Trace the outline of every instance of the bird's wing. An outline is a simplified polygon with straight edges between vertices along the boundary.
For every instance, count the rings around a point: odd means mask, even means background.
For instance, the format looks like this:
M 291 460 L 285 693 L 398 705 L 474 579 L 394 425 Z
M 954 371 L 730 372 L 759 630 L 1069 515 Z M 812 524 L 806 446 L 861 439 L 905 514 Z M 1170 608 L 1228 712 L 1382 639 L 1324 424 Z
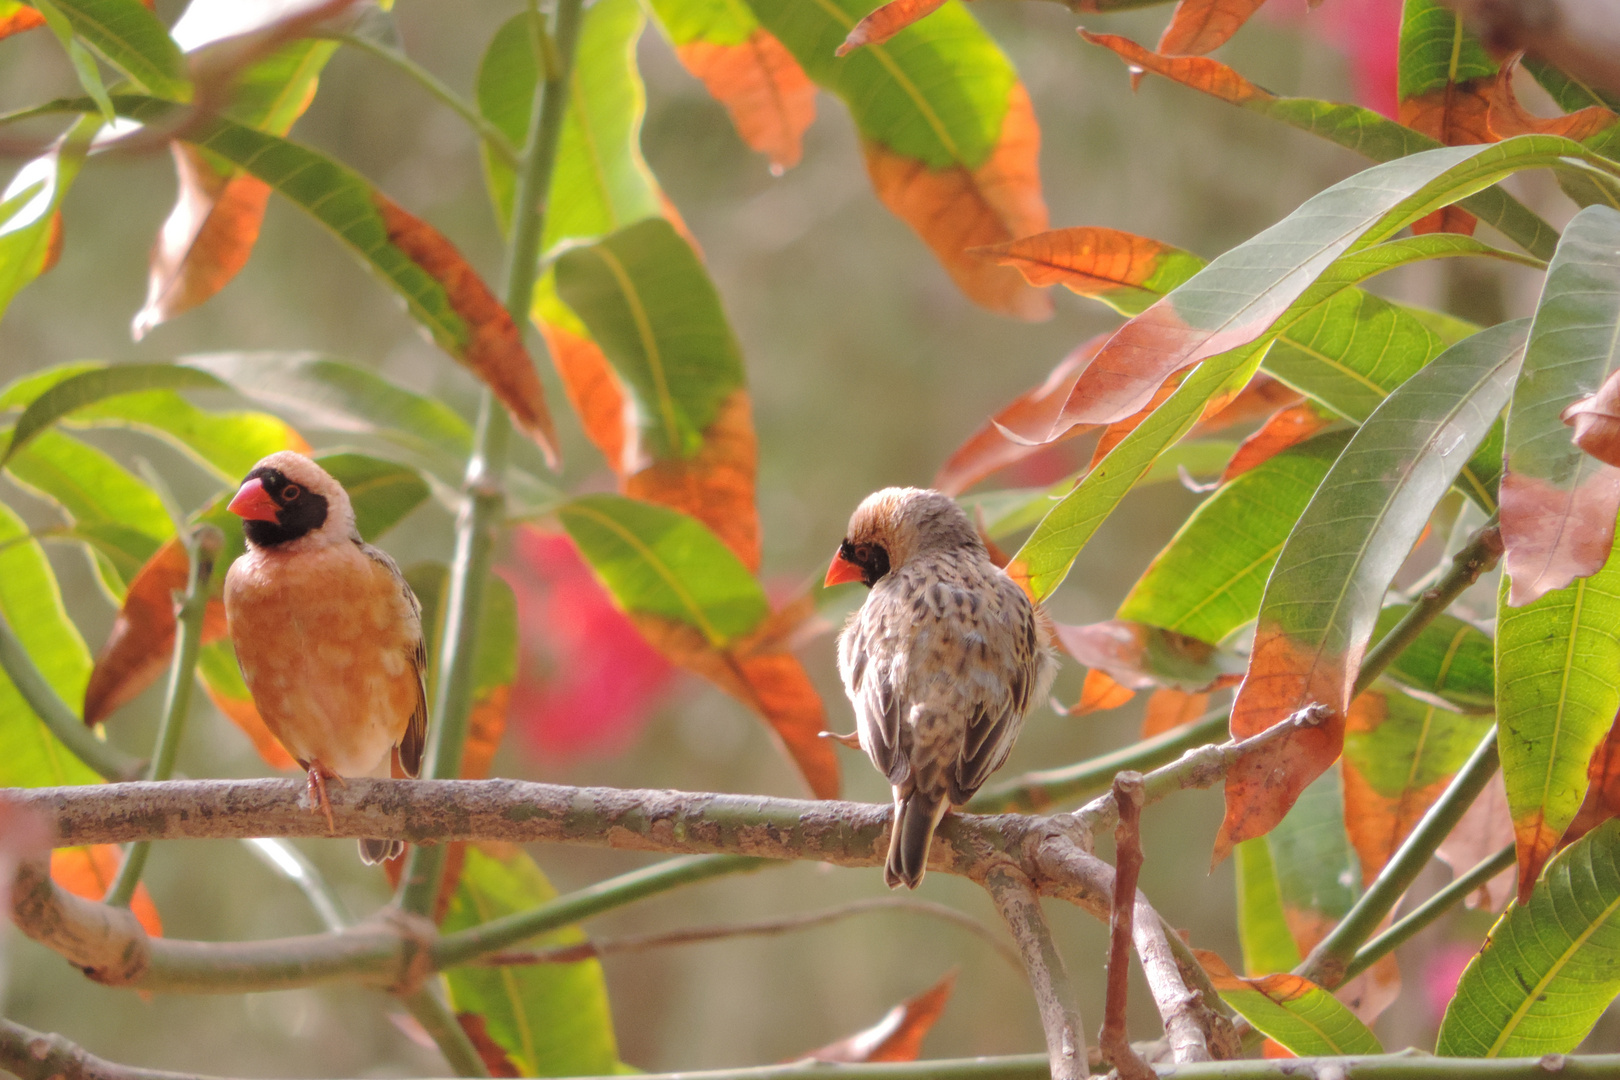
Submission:
M 406 602 L 412 631 L 408 658 L 415 677 L 416 697 L 414 708 L 398 747 L 400 764 L 406 774 L 412 778 L 420 776 L 426 740 L 428 712 L 425 690 L 427 663 L 426 645 L 421 626 L 421 605 L 395 561 L 385 551 L 357 540 L 361 552 L 388 571 Z
M 894 784 L 902 783 L 909 772 L 908 756 L 901 742 L 902 703 L 895 690 L 893 668 L 895 652 L 887 635 L 881 602 L 874 606 L 879 597 L 869 597 L 869 601 L 852 616 L 839 641 L 839 664 L 847 694 L 854 707 L 861 745 L 878 769 Z

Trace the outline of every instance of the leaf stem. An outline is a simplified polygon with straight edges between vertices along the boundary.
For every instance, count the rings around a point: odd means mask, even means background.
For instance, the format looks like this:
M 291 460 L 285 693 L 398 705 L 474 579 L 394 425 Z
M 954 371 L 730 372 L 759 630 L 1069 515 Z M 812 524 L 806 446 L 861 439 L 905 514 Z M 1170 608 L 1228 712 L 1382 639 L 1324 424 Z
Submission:
M 508 167 L 516 169 L 521 166 L 518 150 L 502 132 L 473 106 L 426 69 L 403 52 L 360 35 L 349 33 L 335 33 L 323 36 L 369 54 L 391 65 L 413 80 L 439 102 L 457 114 L 472 128 L 486 147 Z
M 60 697 L 39 670 L 4 617 L 0 613 L 0 666 L 27 704 L 51 733 L 85 764 L 104 779 L 114 782 L 136 779 L 143 774 L 146 764 L 98 738 Z
M 1229 709 L 1222 708 L 1172 730 L 1104 755 L 1062 768 L 1029 772 L 981 791 L 965 809 L 975 813 L 1018 812 L 1043 812 L 1056 802 L 1080 798 L 1108 789 L 1117 772 L 1149 770 L 1176 760 L 1185 751 L 1223 740 L 1227 732 Z
M 1374 881 L 1343 918 L 1294 972 L 1331 990 L 1344 982 L 1351 961 L 1394 906 L 1498 769 L 1497 732 L 1494 724 L 1455 778 L 1419 822 Z
M 450 780 L 459 776 L 474 690 L 474 667 L 485 582 L 489 573 L 495 528 L 504 520 L 505 498 L 502 483 L 508 456 L 512 422 L 487 387 L 481 397 L 474 452 L 467 465 L 446 605 L 447 616 L 427 756 L 427 777 Z M 537 84 L 512 210 L 507 257 L 505 304 L 516 326 L 526 325 L 536 275 L 545 214 L 544 198 L 549 188 L 566 111 L 569 79 L 581 16 L 582 0 L 559 0 L 556 16 L 557 67 Z M 443 846 L 413 847 L 402 878 L 398 902 L 406 911 L 422 915 L 432 910 L 444 869 L 445 851 Z M 530 10 L 532 19 L 542 19 L 538 11 Z
M 176 636 L 168 686 L 154 752 L 145 778 L 150 781 L 168 780 L 172 775 L 179 742 L 189 711 L 196 664 L 214 567 L 223 545 L 223 533 L 214 525 L 204 524 L 197 527 L 186 541 L 189 566 L 186 589 L 176 614 Z M 118 873 L 102 902 L 114 906 L 129 907 L 150 852 L 150 841 L 137 841 L 127 846 Z
M 1510 844 L 1449 884 L 1360 949 L 1346 968 L 1345 979 L 1351 979 L 1412 937 L 1466 897 L 1515 864 L 1517 848 Z

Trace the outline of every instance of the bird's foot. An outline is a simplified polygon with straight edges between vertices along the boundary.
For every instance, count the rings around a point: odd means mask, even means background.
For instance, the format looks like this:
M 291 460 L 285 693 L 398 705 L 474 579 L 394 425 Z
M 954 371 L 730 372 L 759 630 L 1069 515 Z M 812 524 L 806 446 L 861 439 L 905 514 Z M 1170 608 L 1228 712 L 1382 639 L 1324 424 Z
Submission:
M 308 794 L 314 811 L 325 815 L 330 832 L 336 834 L 335 823 L 325 781 L 329 778 L 335 779 L 341 784 L 345 784 L 343 778 L 319 761 L 314 759 L 308 764 L 307 781 Z
M 819 737 L 829 739 L 854 749 L 860 749 L 860 745 L 858 733 L 841 734 L 829 731 L 823 731 L 819 733 Z

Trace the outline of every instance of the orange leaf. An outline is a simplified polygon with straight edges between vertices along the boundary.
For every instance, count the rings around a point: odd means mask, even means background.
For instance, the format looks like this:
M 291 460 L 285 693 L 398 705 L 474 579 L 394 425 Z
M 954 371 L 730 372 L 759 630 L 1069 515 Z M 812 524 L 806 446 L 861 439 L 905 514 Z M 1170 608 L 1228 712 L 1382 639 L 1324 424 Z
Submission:
M 1157 408 L 1172 395 L 1182 382 L 1183 374 L 1177 373 L 1168 378 L 1157 388 L 1148 402 L 1134 414 L 1106 426 L 1094 449 L 1089 468 L 1093 469 Z
M 1231 716 L 1230 730 L 1234 740 L 1253 736 L 1313 701 L 1327 705 L 1331 715 L 1317 725 L 1296 730 L 1241 757 L 1225 778 L 1226 813 L 1215 844 L 1215 862 L 1225 858 L 1236 843 L 1265 834 L 1278 823 L 1293 805 L 1302 791 L 1336 761 L 1342 748 L 1348 692 L 1354 669 L 1340 658 L 1304 648 L 1274 624 L 1258 627 L 1246 679 Z
M 1379 793 L 1359 770 L 1350 766 L 1348 758 L 1342 772 L 1345 825 L 1352 845 L 1358 854 L 1364 887 L 1372 882 L 1427 810 L 1451 782 L 1451 776 L 1443 776 L 1424 786 L 1410 786 L 1394 797 Z M 1346 722 L 1346 733 L 1376 730 L 1387 717 L 1387 699 L 1381 691 L 1360 694 L 1352 703 Z
M 178 198 L 151 251 L 147 300 L 133 320 L 132 333 L 137 341 L 154 327 L 210 298 L 228 283 L 245 264 L 256 241 L 271 189 L 266 182 L 241 171 L 218 172 L 195 146 L 178 142 L 171 143 L 179 186 Z
M 1333 423 L 1333 417 L 1312 402 L 1303 402 L 1283 408 L 1271 416 L 1260 428 L 1245 439 L 1229 461 L 1220 478 L 1220 483 L 1225 483 L 1265 462 L 1277 454 L 1304 441 Z
M 638 466 L 625 455 L 635 453 L 634 443 L 626 439 L 626 432 L 634 430 L 633 407 L 621 380 L 597 344 L 592 340 L 556 323 L 536 318 L 536 322 L 571 403 L 580 418 L 587 436 L 602 453 L 616 473 L 625 474 Z
M 1051 444 L 1041 442 L 1056 423 L 1061 410 L 1081 372 L 1111 335 L 1106 332 L 1091 339 L 1074 350 L 1057 365 L 1041 385 L 1023 394 L 998 412 L 963 443 L 942 466 L 932 482 L 935 488 L 951 495 L 959 494 L 998 470 L 1042 452 Z M 1082 434 L 1088 428 L 1078 425 L 1065 431 L 1058 441 Z
M 802 154 L 802 134 L 814 120 L 816 87 L 783 44 L 763 28 L 756 28 L 742 45 L 722 45 L 697 40 L 676 47 L 676 54 L 688 71 L 703 82 L 711 95 L 726 107 L 741 138 L 751 149 L 767 155 L 776 175 L 797 164 Z
M 1066 711 L 1066 715 L 1079 716 L 1099 711 L 1106 711 L 1122 706 L 1135 696 L 1135 691 L 1121 684 L 1101 669 L 1089 669 L 1086 674 L 1078 701 Z
M 12 12 L 4 16 L 0 16 L 0 39 L 45 25 L 44 18 L 35 9 L 17 3 Z
M 102 900 L 116 878 L 121 860 L 121 848 L 117 845 L 103 844 L 88 846 L 62 847 L 54 849 L 51 854 L 51 877 L 56 884 L 77 896 L 98 902 Z M 144 884 L 137 884 L 130 906 L 131 911 L 150 936 L 162 936 L 162 924 L 157 910 Z
M 1604 740 L 1599 746 L 1590 761 L 1588 773 L 1589 792 L 1604 814 L 1604 820 L 1610 817 L 1620 816 L 1620 715 Z
M 1489 105 L 1485 94 L 1495 80 L 1488 78 L 1480 78 L 1447 85 L 1400 101 L 1397 116 L 1399 122 L 1447 145 L 1471 145 L 1498 141 L 1488 122 Z M 1447 206 L 1424 217 L 1411 226 L 1413 233 L 1450 232 L 1472 235 L 1477 221 L 1472 215 L 1455 206 Z
M 1146 739 L 1171 730 L 1198 719 L 1208 708 L 1210 695 L 1206 693 L 1191 693 L 1171 688 L 1162 688 L 1155 691 L 1148 699 L 1140 737 Z
M 1242 104 L 1256 100 L 1275 100 L 1274 95 L 1246 79 L 1225 64 L 1201 57 L 1169 57 L 1150 50 L 1126 38 L 1117 35 L 1092 33 L 1081 29 L 1080 34 L 1086 41 L 1110 49 L 1133 67 L 1153 73 L 1235 104 Z
M 757 441 L 751 419 L 751 403 L 746 389 L 734 390 L 720 406 L 712 423 L 704 432 L 702 446 L 693 457 L 661 459 L 623 480 L 622 493 L 682 510 L 708 525 L 751 571 L 758 571 L 761 555 L 760 529 L 755 502 L 755 473 L 757 458 Z
M 1204 55 L 1225 43 L 1258 9 L 1265 0 L 1180 0 L 1170 22 L 1158 41 L 1157 52 L 1170 55 Z
M 299 769 L 298 763 L 269 730 L 251 698 L 239 698 L 228 696 L 210 682 L 205 681 L 204 687 L 215 707 L 232 721 L 250 740 L 260 755 L 271 768 L 290 771 Z
M 999 244 L 1047 229 L 1048 218 L 1038 175 L 1039 130 L 1027 92 L 1020 83 L 1010 90 L 1008 106 L 997 143 L 985 161 L 972 171 L 959 165 L 934 170 L 925 163 L 869 141 L 864 148 L 869 173 L 879 199 L 919 234 L 965 294 L 990 310 L 1028 320 L 1048 319 L 1053 309 L 1049 297 L 1026 283 L 1017 271 L 997 264 L 967 249 Z
M 831 742 L 819 736 L 826 726 L 823 704 L 800 660 L 767 640 L 750 636 L 720 650 L 713 647 L 699 630 L 687 624 L 642 612 L 629 615 L 644 638 L 672 661 L 704 677 L 763 716 L 797 765 L 816 798 L 836 798 L 840 790 L 839 765 Z
M 539 377 L 511 316 L 471 266 L 443 234 L 381 194 L 373 192 L 372 201 L 384 223 L 388 240 L 444 288 L 452 309 L 466 324 L 466 339 L 453 354 L 496 394 L 516 424 L 538 444 L 551 464 L 557 464 L 556 438 Z
M 955 968 L 945 974 L 934 986 L 894 1007 L 874 1026 L 811 1052 L 798 1060 L 838 1063 L 903 1062 L 916 1061 L 920 1054 L 922 1041 L 942 1013 L 954 988 L 956 973 Z
M 1072 227 L 1042 232 L 981 249 L 981 253 L 1003 265 L 1017 268 L 1031 285 L 1042 287 L 1059 284 L 1082 296 L 1095 296 L 1120 287 L 1141 285 L 1151 279 L 1163 257 L 1179 253 L 1179 249 L 1136 234 L 1103 227 Z
M 1260 372 L 1234 395 L 1218 394 L 1205 409 L 1202 418 L 1190 434 L 1205 434 L 1270 416 L 1275 411 L 1300 402 L 1303 396 L 1277 379 Z
M 185 549 L 178 539 L 169 539 L 131 580 L 125 600 L 91 673 L 86 690 L 83 715 L 87 724 L 98 724 L 150 686 L 169 667 L 176 629 L 173 594 L 186 587 L 189 565 Z M 201 639 L 204 644 L 223 639 L 227 635 L 223 603 L 211 600 L 205 616 Z
M 1578 400 L 1566 408 L 1561 415 L 1563 422 L 1573 428 L 1572 440 L 1580 449 L 1600 461 L 1613 466 L 1620 466 L 1620 371 L 1609 376 L 1595 394 Z
M 930 14 L 943 5 L 944 0 L 890 0 L 861 19 L 850 31 L 843 42 L 835 49 L 835 55 L 841 57 L 862 46 L 882 44 L 909 26 Z
M 1496 139 L 1505 139 L 1526 134 L 1548 134 L 1562 136 L 1578 142 L 1585 140 L 1620 120 L 1612 110 L 1595 105 L 1553 118 L 1543 118 L 1530 113 L 1517 99 L 1512 83 L 1516 62 L 1504 65 L 1493 85 L 1486 89 L 1487 113 L 1487 126 Z

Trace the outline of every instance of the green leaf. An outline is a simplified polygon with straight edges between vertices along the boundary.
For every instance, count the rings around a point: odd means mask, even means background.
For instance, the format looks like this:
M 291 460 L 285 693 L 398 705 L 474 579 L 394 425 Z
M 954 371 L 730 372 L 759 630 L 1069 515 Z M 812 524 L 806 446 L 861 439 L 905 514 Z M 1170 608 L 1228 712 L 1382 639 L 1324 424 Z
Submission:
M 1302 961 L 1303 955 L 1289 930 L 1270 842 L 1266 836 L 1239 843 L 1235 849 L 1238 920 L 1238 928 L 1245 970 L 1255 975 L 1292 970 Z
M 1260 1030 L 1299 1057 L 1382 1054 L 1383 1048 L 1371 1031 L 1328 991 L 1298 976 L 1279 974 L 1258 979 L 1237 981 L 1235 985 L 1217 980 L 1222 998 Z
M 1524 896 L 1578 810 L 1588 786 L 1587 769 L 1593 752 L 1603 740 L 1620 708 L 1620 641 L 1614 630 L 1620 623 L 1620 560 L 1611 558 L 1600 571 L 1522 607 L 1507 606 L 1508 579 L 1504 576 L 1499 599 L 1496 644 L 1498 746 L 1519 853 L 1520 895 Z
M 50 5 L 36 5 L 44 15 L 47 6 L 54 6 L 65 15 L 75 34 L 109 63 L 153 95 L 177 102 L 189 102 L 192 96 L 192 90 L 181 51 L 155 14 L 138 0 L 50 0 Z
M 29 538 L 23 522 L 0 503 L 0 611 L 48 683 L 66 703 L 82 702 L 91 667 L 91 658 L 83 640 L 63 606 L 58 584 L 39 543 Z M 0 786 L 31 787 L 99 783 L 98 775 L 72 755 L 31 710 L 6 675 L 0 671 Z
M 1536 57 L 1527 56 L 1521 61 L 1524 67 L 1564 112 L 1573 112 L 1586 107 L 1596 105 L 1614 110 L 1620 110 L 1620 94 L 1581 82 L 1558 68 Z
M 471 966 L 452 969 L 445 975 L 452 1007 L 459 1013 L 474 1012 L 483 1018 L 488 1032 L 525 1076 L 611 1075 L 620 1069 L 605 982 L 598 961 L 588 960 L 570 964 L 539 964 L 495 968 Z M 520 851 L 500 856 L 469 845 L 462 875 L 442 928 L 445 933 L 467 929 L 506 915 L 529 910 L 554 898 L 558 894 L 534 862 Z M 575 944 L 586 940 L 579 927 L 568 927 L 525 943 L 541 947 Z
M 1476 37 L 1465 31 L 1453 11 L 1436 0 L 1405 0 L 1399 41 L 1397 91 L 1401 101 L 1453 84 L 1495 75 L 1498 69 Z
M 210 374 L 169 364 L 127 364 L 117 366 L 88 368 L 57 381 L 30 401 L 15 426 L 0 463 L 4 464 L 33 438 L 62 418 L 86 406 L 111 398 L 142 391 L 184 389 L 224 389 L 226 385 Z M 17 403 L 20 399 L 9 393 L 2 399 L 6 405 Z
M 1394 659 L 1386 670 L 1385 677 L 1409 689 L 1437 697 L 1463 710 L 1478 713 L 1493 712 L 1495 702 L 1494 641 L 1491 635 L 1453 615 L 1442 613 L 1434 618 Z M 1372 641 L 1376 643 L 1413 608 L 1409 603 L 1388 604 L 1380 611 Z
M 405 466 L 356 453 L 338 453 L 319 456 L 318 463 L 341 484 L 349 496 L 355 512 L 357 530 L 368 542 L 383 534 L 425 501 L 431 495 L 429 486 L 416 471 Z
M 741 352 L 725 318 L 717 292 L 689 244 L 662 218 L 635 223 L 592 246 L 572 249 L 556 260 L 557 293 L 583 322 L 636 394 L 639 418 L 656 457 L 686 457 L 695 453 L 723 401 L 744 382 Z
M 1553 860 L 1525 903 L 1514 903 L 1492 929 L 1482 949 L 1464 971 L 1440 1028 L 1437 1054 L 1453 1057 L 1531 1057 L 1575 1051 L 1620 989 L 1620 820 L 1611 819 L 1565 849 Z
M 566 240 L 593 240 L 645 218 L 661 216 L 658 187 L 640 152 L 639 137 L 646 97 L 634 55 L 646 19 L 635 0 L 604 0 L 589 7 L 584 15 L 571 78 L 568 111 L 560 137 L 541 249 L 548 252 Z M 479 111 L 518 146 L 526 139 L 537 76 L 527 14 L 520 14 L 504 23 L 491 40 L 479 68 L 476 90 Z M 515 181 L 510 169 L 483 148 L 486 181 L 502 227 L 507 221 Z
M 571 500 L 560 507 L 556 515 L 620 607 L 631 613 L 644 613 L 673 619 L 696 627 L 717 648 L 755 628 L 769 612 L 769 604 L 757 580 L 713 532 L 692 517 L 665 507 L 613 495 L 588 495 Z
M 34 415 L 41 418 L 48 414 L 70 426 L 132 427 L 152 433 L 180 449 L 228 483 L 238 483 L 260 458 L 283 449 L 307 449 L 302 439 L 283 420 L 260 412 L 209 412 L 192 405 L 172 389 L 123 391 L 118 381 L 126 379 L 137 386 L 144 377 L 161 380 L 169 376 L 151 370 L 170 365 L 122 365 L 111 367 L 82 362 L 60 365 L 22 377 L 0 391 L 0 408 L 23 408 L 25 417 L 45 395 L 56 395 Z M 202 371 L 191 371 L 174 377 L 200 386 L 206 378 L 215 386 L 224 385 Z M 113 374 L 133 368 L 133 375 Z
M 1351 435 L 1342 431 L 1323 434 L 1282 452 L 1223 485 L 1188 518 L 1120 605 L 1116 617 L 1156 625 L 1215 644 L 1257 615 L 1268 575 L 1294 524 Z
M 117 118 L 95 58 L 90 51 L 75 35 L 72 23 L 64 12 L 51 0 L 32 0 L 32 4 L 65 51 L 80 85 L 96 104 L 102 118 L 109 123 Z
M 472 448 L 472 428 L 460 415 L 439 400 L 409 391 L 363 367 L 311 353 L 237 352 L 185 356 L 181 365 L 213 374 L 251 400 L 288 417 L 307 429 L 371 435 L 401 448 L 431 465 L 436 473 L 451 482 L 459 482 L 463 465 Z
M 1568 224 L 1546 276 L 1507 421 L 1501 515 L 1505 570 L 1511 578 L 1510 603 L 1518 606 L 1594 571 L 1608 557 L 1620 502 L 1620 469 L 1600 462 L 1574 445 L 1562 418 L 1563 410 L 1578 399 L 1595 393 L 1609 376 L 1620 369 L 1620 217 L 1620 212 L 1599 205 L 1583 209 Z
M 80 118 L 48 153 L 23 164 L 0 196 L 0 311 L 2 315 L 18 292 L 45 271 L 50 258 L 60 205 L 83 163 L 93 137 L 103 124 L 99 116 Z

